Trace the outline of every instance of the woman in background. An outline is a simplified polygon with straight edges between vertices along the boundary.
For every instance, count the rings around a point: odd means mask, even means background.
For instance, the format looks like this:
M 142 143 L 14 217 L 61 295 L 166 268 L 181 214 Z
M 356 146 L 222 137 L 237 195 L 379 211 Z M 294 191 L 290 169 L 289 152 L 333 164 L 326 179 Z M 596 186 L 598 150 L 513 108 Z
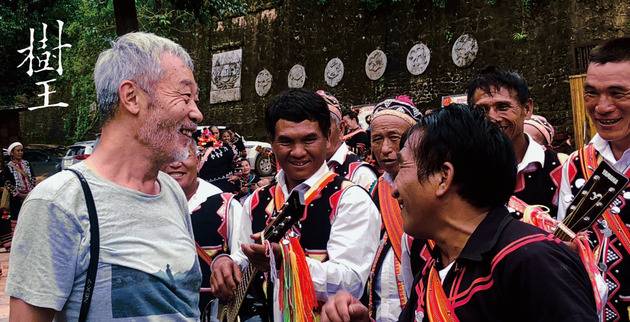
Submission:
M 7 150 L 11 160 L 5 165 L 3 172 L 4 182 L 5 187 L 11 192 L 10 205 L 10 213 L 12 221 L 17 221 L 20 209 L 24 200 L 30 191 L 34 188 L 36 183 L 34 174 L 28 161 L 22 159 L 23 155 L 23 145 L 19 142 L 14 142 L 9 146 Z

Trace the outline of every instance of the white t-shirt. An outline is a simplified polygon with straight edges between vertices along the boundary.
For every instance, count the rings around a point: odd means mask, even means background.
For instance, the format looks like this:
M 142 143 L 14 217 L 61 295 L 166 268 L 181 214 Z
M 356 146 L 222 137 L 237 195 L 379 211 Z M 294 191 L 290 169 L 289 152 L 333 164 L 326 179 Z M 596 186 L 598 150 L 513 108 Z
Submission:
M 72 167 L 83 173 L 92 191 L 98 215 L 100 235 L 100 251 L 97 277 L 88 317 L 88 321 L 194 321 L 199 319 L 198 300 L 201 277 L 185 195 L 175 180 L 163 173 L 157 174 L 161 192 L 157 195 L 149 195 L 117 185 L 96 175 L 82 162 Z M 34 189 L 23 204 L 10 255 L 10 268 L 6 291 L 9 296 L 19 298 L 32 305 L 57 310 L 55 321 L 77 321 L 89 260 L 89 247 L 90 243 L 89 218 L 82 189 L 77 177 L 68 170 L 48 178 Z

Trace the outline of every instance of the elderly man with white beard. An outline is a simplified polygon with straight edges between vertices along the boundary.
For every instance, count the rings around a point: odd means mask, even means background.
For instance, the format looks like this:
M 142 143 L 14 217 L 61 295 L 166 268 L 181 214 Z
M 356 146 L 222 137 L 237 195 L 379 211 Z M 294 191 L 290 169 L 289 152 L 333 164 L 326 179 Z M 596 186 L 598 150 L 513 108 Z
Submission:
M 94 74 L 99 112 L 103 123 L 100 141 L 95 151 L 87 160 L 49 178 L 36 187 L 24 202 L 13 242 L 11 264 L 6 291 L 10 298 L 10 321 L 86 321 L 106 320 L 129 321 L 194 321 L 199 319 L 198 301 L 201 276 L 186 198 L 177 182 L 159 169 L 167 163 L 187 158 L 191 135 L 203 117 L 197 106 L 198 88 L 193 75 L 193 62 L 184 49 L 172 41 L 152 34 L 136 32 L 124 35 L 113 42 L 112 47 L 101 53 L 96 63 Z M 91 196 L 87 193 L 84 184 L 91 190 Z

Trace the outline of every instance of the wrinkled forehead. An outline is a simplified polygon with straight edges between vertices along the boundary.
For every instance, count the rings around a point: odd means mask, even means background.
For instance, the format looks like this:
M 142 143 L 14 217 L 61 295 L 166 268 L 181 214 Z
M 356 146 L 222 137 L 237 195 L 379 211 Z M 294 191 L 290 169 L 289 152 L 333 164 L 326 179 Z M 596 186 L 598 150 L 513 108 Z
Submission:
M 515 89 L 503 86 L 498 87 L 494 86 L 489 87 L 485 88 L 480 87 L 475 89 L 473 97 L 473 102 L 476 106 L 476 104 L 487 103 L 492 103 L 502 101 L 514 101 L 518 102 L 518 95 Z
M 630 61 L 624 61 L 622 62 L 611 62 L 603 64 L 595 63 L 589 64 L 587 71 L 585 85 L 586 87 L 590 86 L 595 87 L 621 87 L 630 88 Z
M 179 87 L 188 87 L 195 92 L 199 90 L 192 71 L 185 63 L 182 59 L 174 55 L 167 53 L 161 55 L 160 65 L 163 73 L 160 82 L 167 82 L 175 85 Z

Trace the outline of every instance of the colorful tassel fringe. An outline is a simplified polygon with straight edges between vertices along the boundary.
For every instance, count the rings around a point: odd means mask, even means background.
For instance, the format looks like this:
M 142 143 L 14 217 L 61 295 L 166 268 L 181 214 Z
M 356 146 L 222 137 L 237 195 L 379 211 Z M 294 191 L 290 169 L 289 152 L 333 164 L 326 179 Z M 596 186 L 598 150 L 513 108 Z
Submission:
M 278 297 L 279 307 L 284 322 L 310 322 L 315 321 L 314 309 L 317 307 L 317 302 L 314 289 L 305 255 L 297 237 L 291 237 L 281 240 L 282 264 L 279 271 L 278 280 L 280 284 Z

